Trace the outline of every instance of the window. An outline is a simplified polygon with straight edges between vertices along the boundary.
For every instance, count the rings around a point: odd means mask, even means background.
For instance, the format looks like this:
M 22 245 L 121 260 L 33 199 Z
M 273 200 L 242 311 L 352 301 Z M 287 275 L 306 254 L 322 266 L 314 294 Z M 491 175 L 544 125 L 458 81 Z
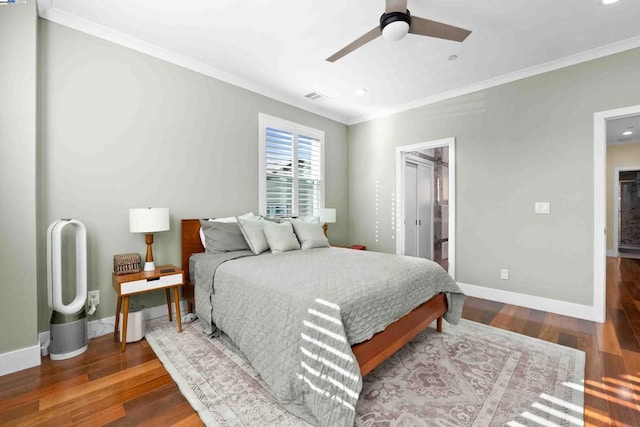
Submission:
M 260 135 L 259 139 L 260 189 L 260 213 L 269 217 L 289 217 L 313 215 L 316 210 L 324 207 L 324 132 L 266 115 L 260 113 L 259 118 Z

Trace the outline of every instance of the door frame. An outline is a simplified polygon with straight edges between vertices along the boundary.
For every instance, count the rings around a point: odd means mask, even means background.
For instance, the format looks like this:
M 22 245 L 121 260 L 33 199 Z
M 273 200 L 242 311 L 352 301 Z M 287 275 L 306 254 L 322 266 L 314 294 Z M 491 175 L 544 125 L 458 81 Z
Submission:
M 640 105 L 633 106 L 599 112 L 594 113 L 594 142 L 593 147 L 594 161 L 594 260 L 593 273 L 594 277 L 593 290 L 593 321 L 604 323 L 606 319 L 606 237 L 607 232 L 606 225 L 607 218 L 606 187 L 606 149 L 607 145 L 606 130 L 606 122 L 610 120 L 640 115 Z
M 450 276 L 455 280 L 455 257 L 456 259 L 455 242 L 456 232 L 455 225 L 456 211 L 455 160 L 455 137 L 441 139 L 406 145 L 396 147 L 396 246 L 396 254 L 403 255 L 404 251 L 404 185 L 404 162 L 405 153 L 418 150 L 442 147 L 448 147 L 449 151 L 449 160 L 448 164 L 449 174 L 449 246 L 448 271 Z
M 435 163 L 433 162 L 404 152 L 404 162 L 402 162 L 402 167 L 403 183 L 404 183 L 406 164 L 408 162 L 424 166 L 430 169 L 431 195 L 431 212 L 430 235 L 431 239 L 430 244 L 430 250 L 429 252 L 433 259 L 433 249 L 435 236 L 434 235 L 434 197 L 433 186 L 435 178 Z M 403 185 L 403 199 L 403 203 L 405 194 Z M 403 206 L 403 213 L 402 217 L 404 220 L 404 203 Z M 402 224 L 404 228 L 405 223 L 403 219 Z M 405 238 L 404 231 L 402 237 Z M 405 247 L 403 244 L 403 251 Z
M 620 184 L 619 173 L 629 171 L 640 171 L 640 166 L 628 167 L 614 167 L 613 190 L 612 194 L 613 198 L 613 210 L 612 215 L 614 216 L 613 221 L 613 256 L 617 257 L 620 256 L 619 249 L 619 217 L 618 213 L 620 208 Z

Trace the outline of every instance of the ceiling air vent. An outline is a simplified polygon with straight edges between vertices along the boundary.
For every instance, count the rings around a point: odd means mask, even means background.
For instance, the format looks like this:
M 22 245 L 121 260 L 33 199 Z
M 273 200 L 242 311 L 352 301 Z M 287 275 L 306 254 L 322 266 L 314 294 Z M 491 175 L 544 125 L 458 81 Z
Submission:
M 311 100 L 317 101 L 318 100 L 324 100 L 328 99 L 328 97 L 318 92 L 311 92 L 307 94 L 306 93 L 305 97 Z

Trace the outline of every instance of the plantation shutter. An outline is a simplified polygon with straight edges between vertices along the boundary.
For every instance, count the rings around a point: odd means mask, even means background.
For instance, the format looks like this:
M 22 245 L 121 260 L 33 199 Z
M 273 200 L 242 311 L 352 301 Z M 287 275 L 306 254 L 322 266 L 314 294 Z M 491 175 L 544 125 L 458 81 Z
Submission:
M 298 215 L 302 215 L 313 216 L 317 209 L 323 207 L 320 202 L 321 196 L 321 152 L 320 141 L 315 138 L 299 135 L 298 138 L 298 197 Z
M 293 202 L 294 190 L 294 175 L 292 166 L 294 161 L 294 138 L 292 133 L 268 127 L 266 130 L 266 179 L 267 183 L 266 188 L 266 215 L 269 217 L 291 217 L 294 213 L 294 206 Z
M 271 217 L 280 217 L 311 216 L 320 208 L 324 207 L 323 160 L 323 133 L 277 119 L 270 120 L 267 116 L 261 115 L 261 181 L 261 213 Z

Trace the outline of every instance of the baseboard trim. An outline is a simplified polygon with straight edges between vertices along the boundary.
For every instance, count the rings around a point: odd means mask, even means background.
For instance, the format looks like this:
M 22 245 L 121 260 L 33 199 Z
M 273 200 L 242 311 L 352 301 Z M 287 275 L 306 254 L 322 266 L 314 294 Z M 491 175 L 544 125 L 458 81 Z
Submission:
M 87 332 L 90 340 L 97 337 L 113 333 L 113 329 L 115 324 L 115 315 L 87 322 Z M 144 309 L 145 316 L 145 320 L 150 320 L 162 317 L 167 315 L 167 306 L 163 304 L 158 306 L 150 307 Z M 47 346 L 50 340 L 50 331 L 44 331 L 39 334 L 40 347 L 38 347 L 38 356 L 40 356 L 40 348 Z M 187 304 L 185 300 L 180 300 L 180 307 L 183 317 L 186 312 Z M 175 316 L 175 304 L 172 302 L 172 312 Z
M 598 321 L 595 312 L 595 307 L 558 300 L 518 293 L 457 282 L 459 286 L 466 295 L 483 299 L 505 303 L 563 315 L 596 322 Z
M 618 252 L 615 250 L 607 250 L 606 252 L 606 256 L 609 257 L 618 257 Z
M 40 354 L 40 346 L 37 345 L 32 346 L 0 354 L 0 376 L 9 374 L 26 369 L 41 365 Z

